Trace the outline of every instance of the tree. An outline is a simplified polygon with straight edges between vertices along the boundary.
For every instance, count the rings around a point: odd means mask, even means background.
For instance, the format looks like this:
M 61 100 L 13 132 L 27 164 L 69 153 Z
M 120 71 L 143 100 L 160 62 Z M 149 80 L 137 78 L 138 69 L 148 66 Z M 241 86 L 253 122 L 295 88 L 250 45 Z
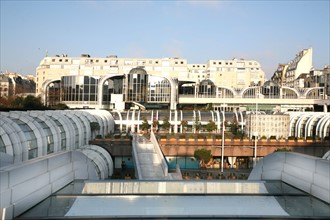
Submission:
M 146 131 L 150 128 L 150 126 L 146 118 L 144 118 L 142 124 L 140 126 L 141 130 Z
M 154 131 L 157 131 L 159 125 L 159 121 L 156 119 L 154 119 L 152 123 L 152 124 Z
M 186 131 L 188 124 L 189 123 L 185 120 L 183 120 L 181 121 L 182 131 Z
M 100 129 L 100 126 L 98 122 L 90 122 L 90 125 L 92 137 L 94 136 L 94 132 L 97 131 L 101 130 Z
M 212 131 L 216 130 L 217 127 L 214 121 L 210 120 L 209 121 L 207 125 L 206 124 L 206 129 L 208 132 L 212 132 Z
M 166 116 L 163 120 L 162 128 L 167 131 L 168 131 L 171 125 L 169 121 L 169 118 L 167 117 Z
M 207 110 L 211 111 L 212 109 L 213 111 L 213 103 L 208 103 L 206 109 Z
M 202 166 L 206 166 L 204 165 L 206 164 L 210 161 L 212 157 L 211 150 L 201 149 L 196 149 L 194 153 L 194 157 L 201 162 Z
M 100 126 L 98 122 L 90 122 L 90 127 L 92 132 L 98 130 L 100 130 Z
M 198 121 L 197 117 L 194 122 L 193 126 L 195 130 L 195 132 L 198 132 L 202 127 L 201 123 L 202 122 Z
M 54 105 L 53 104 L 52 109 L 58 110 L 62 110 L 69 109 L 69 108 L 66 104 L 62 103 L 59 103 Z
M 23 99 L 23 108 L 26 109 L 43 109 L 46 107 L 42 104 L 41 99 L 31 95 L 29 95 Z

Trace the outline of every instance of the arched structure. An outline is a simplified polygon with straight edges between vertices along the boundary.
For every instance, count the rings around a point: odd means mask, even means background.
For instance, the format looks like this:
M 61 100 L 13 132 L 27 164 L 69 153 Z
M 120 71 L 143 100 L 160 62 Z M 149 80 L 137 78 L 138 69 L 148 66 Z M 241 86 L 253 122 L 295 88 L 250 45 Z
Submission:
M 268 80 L 270 81 L 266 81 L 261 88 L 261 92 L 264 96 L 264 98 L 269 98 L 273 99 L 281 97 L 280 96 L 280 86 L 276 83 L 274 81 Z
M 217 94 L 217 98 L 233 98 L 237 95 L 236 91 L 232 88 L 224 87 L 219 87 L 218 85 L 216 93 Z
M 89 141 L 97 134 L 104 136 L 114 131 L 114 121 L 112 116 L 108 111 L 102 110 L 98 110 L 74 111 L 66 110 L 64 111 L 44 111 L 0 112 L 0 123 L 1 127 L 0 134 L 0 152 L 10 155 L 14 158 L 13 163 L 25 161 L 35 158 L 45 156 L 60 151 L 76 150 L 84 146 L 88 145 Z M 99 130 L 95 131 L 91 131 L 91 122 L 96 122 L 99 126 Z
M 323 93 L 325 92 L 323 87 L 315 87 L 313 88 L 308 88 L 306 91 L 304 97 L 305 95 L 306 99 L 323 99 L 325 94 Z
M 308 138 L 319 138 L 323 139 L 330 136 L 330 113 L 318 112 L 287 112 L 290 116 L 289 136 L 293 136 L 294 137 L 307 139 Z
M 202 80 L 199 84 L 198 89 L 198 94 L 201 95 L 205 97 L 211 96 L 211 97 L 215 95 L 216 91 L 215 90 L 215 86 L 213 82 L 209 79 L 204 79 L 206 80 Z
M 246 88 L 241 91 L 242 98 L 257 98 L 260 92 L 260 87 L 258 86 L 256 87 L 250 87 Z
M 281 87 L 281 98 L 286 99 L 295 99 L 300 98 L 300 94 L 299 93 L 296 89 L 288 87 L 283 87 L 285 86 Z
M 51 83 L 60 82 L 61 80 L 61 78 L 54 78 L 56 79 L 47 80 L 43 82 L 42 87 L 42 91 L 40 91 L 41 95 L 41 101 L 47 106 L 48 106 L 47 101 L 50 98 L 46 97 L 48 96 L 48 92 L 47 92 L 49 87 Z

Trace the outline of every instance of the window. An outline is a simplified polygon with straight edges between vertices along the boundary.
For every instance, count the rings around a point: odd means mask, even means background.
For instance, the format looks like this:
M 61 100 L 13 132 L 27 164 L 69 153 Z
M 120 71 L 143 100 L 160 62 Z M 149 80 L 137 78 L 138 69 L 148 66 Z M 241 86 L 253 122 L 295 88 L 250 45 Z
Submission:
M 182 62 L 181 60 L 181 64 L 184 64 L 183 60 Z
M 223 63 L 220 62 L 217 64 L 221 65 Z
M 177 60 L 175 63 L 176 64 L 178 64 Z
M 156 64 L 158 64 L 158 61 L 155 61 Z
M 55 59 L 52 59 L 52 62 L 55 62 Z
M 100 62 L 98 61 L 100 60 L 96 60 L 96 63 Z
M 62 62 L 62 59 L 59 59 L 59 62 Z
M 216 65 L 216 62 L 213 62 L 214 65 Z
M 65 59 L 65 62 L 68 62 L 68 59 Z
M 104 60 L 104 63 L 107 63 L 108 60 Z

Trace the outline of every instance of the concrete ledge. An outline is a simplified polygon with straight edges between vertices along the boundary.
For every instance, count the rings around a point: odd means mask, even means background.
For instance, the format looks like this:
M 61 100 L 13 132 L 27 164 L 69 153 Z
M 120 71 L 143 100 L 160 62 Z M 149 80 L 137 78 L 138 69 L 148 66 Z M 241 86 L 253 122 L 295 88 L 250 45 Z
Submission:
M 95 164 L 85 155 L 81 152 L 73 151 L 67 151 L 52 154 L 20 163 L 3 167 L 0 171 L 1 186 L 0 195 L 1 217 L 4 208 L 6 213 L 6 219 L 12 219 L 38 203 L 49 196 L 53 193 L 71 182 L 76 178 L 85 179 L 89 178 L 94 179 L 98 178 Z
M 325 189 L 326 188 L 322 188 L 316 185 L 312 185 L 311 188 L 311 194 L 320 199 L 324 201 L 330 201 L 330 199 L 329 188 Z

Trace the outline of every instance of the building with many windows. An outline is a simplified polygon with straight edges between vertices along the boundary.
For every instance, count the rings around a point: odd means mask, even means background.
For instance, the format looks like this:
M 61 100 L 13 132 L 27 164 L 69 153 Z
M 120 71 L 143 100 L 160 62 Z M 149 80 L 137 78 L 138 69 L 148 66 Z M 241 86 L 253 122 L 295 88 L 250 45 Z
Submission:
M 275 72 L 272 77 L 272 80 L 276 81 L 279 84 L 283 86 L 294 88 L 304 88 L 304 77 L 306 78 L 307 77 L 303 75 L 308 75 L 308 77 L 310 72 L 313 68 L 312 59 L 312 48 L 308 48 L 301 51 L 295 56 L 295 58 L 290 61 L 286 64 L 280 64 Z
M 73 108 L 77 107 L 121 109 L 126 109 L 131 107 L 132 103 L 143 105 L 156 105 L 169 109 L 176 109 L 179 94 L 188 95 L 198 94 L 215 96 L 219 87 L 242 89 L 251 86 L 263 85 L 265 79 L 265 75 L 257 61 L 251 60 L 236 59 L 228 60 L 210 60 L 204 64 L 188 64 L 186 59 L 174 58 L 151 59 L 135 58 L 119 58 L 116 56 L 109 56 L 104 58 L 91 56 L 84 54 L 79 57 L 69 57 L 66 55 L 50 57 L 45 57 L 37 68 L 36 77 L 37 88 L 36 89 L 36 94 L 41 96 L 47 105 L 52 105 L 58 102 L 62 102 Z M 205 85 L 209 88 L 206 92 Z
M 312 70 L 312 48 L 301 51 L 291 62 L 279 66 L 271 81 L 265 81 L 265 75 L 257 61 L 240 59 L 224 60 L 210 60 L 204 64 L 188 64 L 187 60 L 178 58 L 147 59 L 133 58 L 120 58 L 116 56 L 100 57 L 94 57 L 84 54 L 79 57 L 70 57 L 66 55 L 51 57 L 45 57 L 37 68 L 36 85 L 37 85 L 36 94 L 42 97 L 42 101 L 48 106 L 55 105 L 60 102 L 65 104 L 72 108 L 85 108 L 119 110 L 136 109 L 197 109 L 209 107 L 214 110 L 224 109 L 228 111 L 241 110 L 253 110 L 257 101 L 260 109 L 266 111 L 277 111 L 284 112 L 289 110 L 300 111 L 323 108 L 326 112 L 330 101 L 326 95 L 326 90 L 329 80 L 323 71 Z

